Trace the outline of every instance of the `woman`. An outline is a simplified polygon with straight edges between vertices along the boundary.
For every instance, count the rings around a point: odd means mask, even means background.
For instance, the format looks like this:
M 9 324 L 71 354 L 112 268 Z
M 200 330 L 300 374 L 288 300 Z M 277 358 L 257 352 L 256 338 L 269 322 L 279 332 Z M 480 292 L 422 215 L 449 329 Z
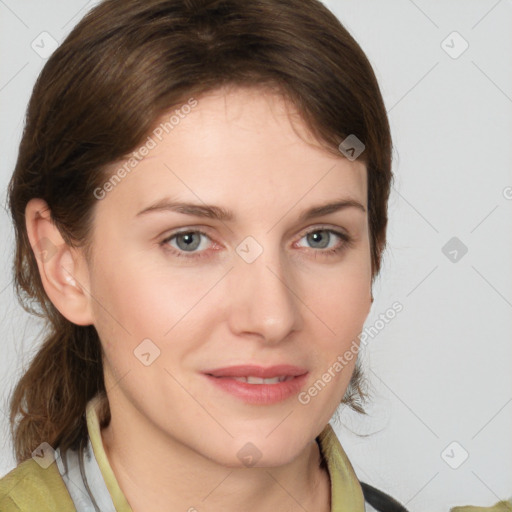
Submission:
M 41 348 L 16 387 L 11 402 L 11 425 L 18 466 L 0 481 L 0 510 L 156 511 L 165 510 L 309 510 L 321 511 L 406 510 L 396 500 L 360 481 L 328 422 L 341 402 L 363 414 L 362 374 L 357 362 L 358 337 L 372 304 L 371 286 L 378 273 L 386 238 L 387 206 L 391 180 L 391 138 L 383 101 L 371 66 L 357 43 L 324 6 L 315 0 L 196 1 L 174 0 L 106 0 L 91 11 L 48 60 L 34 88 L 8 198 L 16 231 L 15 280 L 22 304 L 48 320 L 48 332 Z

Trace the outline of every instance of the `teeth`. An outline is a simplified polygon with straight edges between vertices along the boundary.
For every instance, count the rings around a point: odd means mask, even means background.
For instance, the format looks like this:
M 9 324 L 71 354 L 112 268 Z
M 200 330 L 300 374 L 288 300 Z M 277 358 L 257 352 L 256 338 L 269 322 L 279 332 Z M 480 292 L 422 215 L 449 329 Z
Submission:
M 276 384 L 285 381 L 293 379 L 293 376 L 283 376 L 271 378 L 261 378 L 253 376 L 246 377 L 231 377 L 235 380 L 251 384 Z

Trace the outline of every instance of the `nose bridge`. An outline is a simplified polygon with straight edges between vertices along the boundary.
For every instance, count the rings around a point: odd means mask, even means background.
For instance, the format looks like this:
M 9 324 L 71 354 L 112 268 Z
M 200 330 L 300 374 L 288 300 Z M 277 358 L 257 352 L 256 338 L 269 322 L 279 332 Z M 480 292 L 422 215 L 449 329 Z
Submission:
M 268 343 L 276 343 L 283 339 L 293 330 L 299 328 L 300 324 L 299 306 L 296 296 L 293 292 L 294 287 L 292 270 L 283 256 L 278 243 L 274 246 L 270 244 L 271 237 L 266 237 L 264 243 L 259 243 L 253 237 L 248 237 L 238 245 L 234 271 L 230 272 L 231 288 L 230 320 L 232 329 L 238 333 L 250 333 L 257 334 Z

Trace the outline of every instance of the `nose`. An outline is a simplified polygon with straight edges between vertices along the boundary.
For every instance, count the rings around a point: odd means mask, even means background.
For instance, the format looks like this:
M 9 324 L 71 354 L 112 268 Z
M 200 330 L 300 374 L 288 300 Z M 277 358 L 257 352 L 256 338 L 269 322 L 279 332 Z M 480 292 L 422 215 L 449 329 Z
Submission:
M 300 311 L 301 302 L 295 289 L 292 274 L 292 270 L 280 253 L 279 249 L 273 250 L 266 248 L 256 260 L 250 263 L 236 256 L 234 269 L 229 274 L 229 320 L 231 331 L 238 335 L 256 335 L 267 344 L 275 344 L 286 338 L 290 333 L 301 328 L 302 322 Z

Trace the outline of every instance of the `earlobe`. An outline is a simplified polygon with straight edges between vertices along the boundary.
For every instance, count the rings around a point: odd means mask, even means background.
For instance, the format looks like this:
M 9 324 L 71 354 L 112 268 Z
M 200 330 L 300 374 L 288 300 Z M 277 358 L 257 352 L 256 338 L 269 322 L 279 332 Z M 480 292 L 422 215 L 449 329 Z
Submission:
M 53 223 L 47 203 L 43 199 L 35 198 L 28 202 L 25 211 L 25 220 L 28 237 L 36 259 L 42 283 L 49 299 L 65 318 L 78 325 L 89 325 L 93 324 L 93 319 L 89 289 L 89 280 L 87 264 L 81 252 L 67 245 L 56 225 Z
M 368 307 L 367 316 L 370 314 L 372 306 L 374 301 L 373 293 L 374 292 L 370 291 L 370 299 L 368 303 Z

